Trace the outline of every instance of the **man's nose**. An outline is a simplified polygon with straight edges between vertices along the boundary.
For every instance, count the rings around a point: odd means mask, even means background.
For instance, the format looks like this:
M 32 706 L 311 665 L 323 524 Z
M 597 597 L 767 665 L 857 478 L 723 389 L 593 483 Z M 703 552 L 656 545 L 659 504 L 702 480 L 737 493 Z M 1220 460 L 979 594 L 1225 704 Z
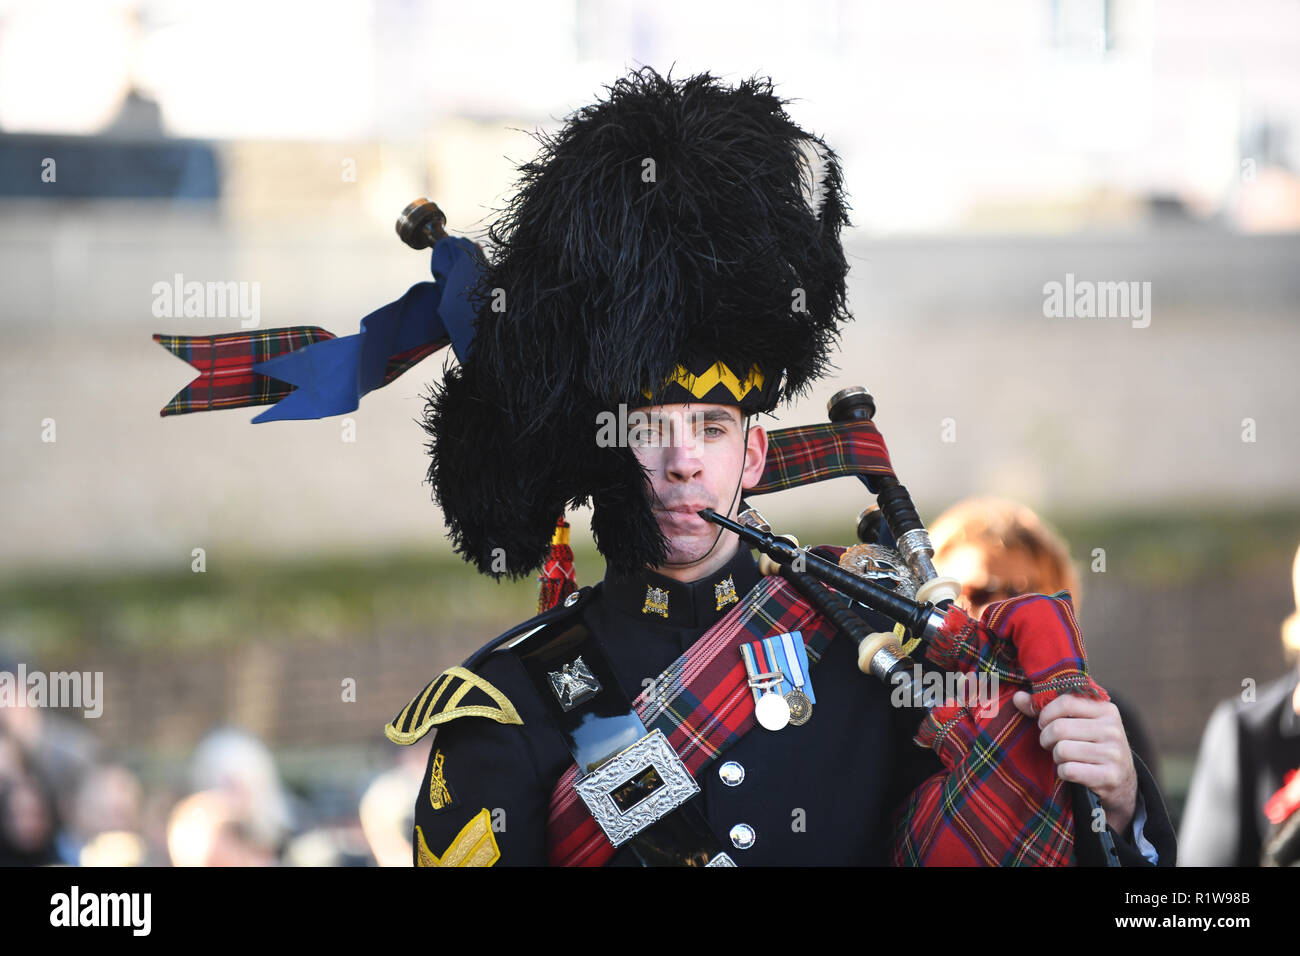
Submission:
M 666 451 L 666 469 L 670 479 L 686 481 L 694 478 L 702 471 L 702 463 L 698 453 L 698 446 L 693 435 L 685 428 L 674 429 L 673 439 Z

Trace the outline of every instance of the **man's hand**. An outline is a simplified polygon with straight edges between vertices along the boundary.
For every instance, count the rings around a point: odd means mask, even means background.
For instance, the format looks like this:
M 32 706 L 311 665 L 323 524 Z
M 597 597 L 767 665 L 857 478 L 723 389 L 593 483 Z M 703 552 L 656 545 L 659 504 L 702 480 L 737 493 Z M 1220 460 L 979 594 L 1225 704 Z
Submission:
M 1013 695 L 1013 704 L 1026 716 L 1036 718 L 1040 731 L 1040 745 L 1051 752 L 1061 779 L 1081 784 L 1096 793 L 1106 813 L 1107 823 L 1119 833 L 1123 833 L 1132 819 L 1136 808 L 1137 779 L 1130 749 L 1118 710 L 1114 704 L 1071 694 L 1063 695 L 1050 702 L 1039 714 L 1028 693 L 1021 691 Z

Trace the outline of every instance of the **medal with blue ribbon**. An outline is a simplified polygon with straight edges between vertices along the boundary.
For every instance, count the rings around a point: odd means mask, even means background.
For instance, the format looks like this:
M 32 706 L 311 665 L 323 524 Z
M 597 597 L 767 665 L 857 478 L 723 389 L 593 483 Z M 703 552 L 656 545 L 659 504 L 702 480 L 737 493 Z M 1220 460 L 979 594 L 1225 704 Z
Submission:
M 800 726 L 810 719 L 815 698 L 809 679 L 809 667 L 806 649 L 800 632 L 796 631 L 740 645 L 740 650 L 749 678 L 749 683 L 755 698 L 756 715 L 760 724 L 769 730 L 779 730 L 788 723 Z
M 811 686 L 807 680 L 808 668 L 806 650 L 800 632 L 794 632 L 780 635 L 781 647 L 783 653 L 782 670 L 789 675 L 794 688 L 784 695 L 791 712 L 791 723 L 797 726 L 803 725 L 810 719 L 812 712 Z

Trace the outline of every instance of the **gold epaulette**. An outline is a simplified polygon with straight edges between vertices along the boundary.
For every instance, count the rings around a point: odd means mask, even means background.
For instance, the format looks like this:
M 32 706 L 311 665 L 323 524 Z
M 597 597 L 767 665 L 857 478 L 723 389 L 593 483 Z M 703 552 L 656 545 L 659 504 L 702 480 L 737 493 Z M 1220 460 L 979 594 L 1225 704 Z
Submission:
M 427 684 L 383 730 L 390 741 L 403 745 L 410 745 L 421 739 L 431 728 L 461 717 L 484 717 L 506 725 L 524 723 L 516 709 L 504 694 L 487 681 L 463 667 L 456 666 L 449 669 Z M 492 703 L 482 702 L 484 698 Z

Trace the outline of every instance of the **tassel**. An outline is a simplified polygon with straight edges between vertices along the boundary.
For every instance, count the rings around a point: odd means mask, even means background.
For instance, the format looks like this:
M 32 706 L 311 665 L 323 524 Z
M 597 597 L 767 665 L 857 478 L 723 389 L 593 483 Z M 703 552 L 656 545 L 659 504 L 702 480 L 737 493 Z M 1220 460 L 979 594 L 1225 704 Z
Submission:
M 538 612 L 542 613 L 554 607 L 577 590 L 573 551 L 569 543 L 570 526 L 561 514 L 554 531 L 548 556 L 539 577 L 539 593 Z

